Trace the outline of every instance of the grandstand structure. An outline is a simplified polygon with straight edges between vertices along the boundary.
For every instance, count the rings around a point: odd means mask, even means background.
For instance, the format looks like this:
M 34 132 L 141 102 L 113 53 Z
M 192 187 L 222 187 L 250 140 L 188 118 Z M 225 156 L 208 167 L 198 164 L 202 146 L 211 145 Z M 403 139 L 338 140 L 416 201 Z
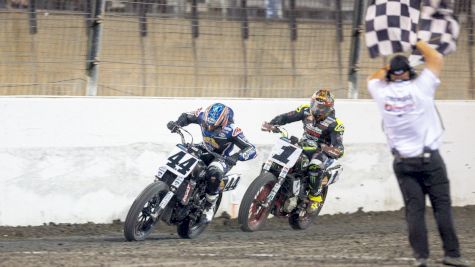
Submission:
M 0 0 L 0 95 L 145 96 L 184 97 L 238 97 L 295 98 L 308 97 L 315 89 L 324 87 L 331 88 L 338 98 L 368 98 L 366 76 L 387 62 L 387 58 L 370 59 L 364 43 L 363 19 L 367 0 L 118 0 Z M 446 57 L 446 64 L 441 77 L 442 84 L 437 93 L 437 99 L 475 99 L 474 0 L 460 0 L 454 2 L 454 9 L 461 26 L 456 52 Z

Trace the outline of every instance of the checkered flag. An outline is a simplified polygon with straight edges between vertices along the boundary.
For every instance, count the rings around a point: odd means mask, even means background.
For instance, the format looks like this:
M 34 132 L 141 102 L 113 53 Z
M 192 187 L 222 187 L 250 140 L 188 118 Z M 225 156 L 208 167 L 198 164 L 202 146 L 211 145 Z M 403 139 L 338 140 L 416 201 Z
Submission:
M 450 8 L 447 0 L 424 0 L 421 10 L 421 16 L 419 22 L 419 28 L 417 35 L 418 40 L 424 40 L 441 54 L 446 55 L 456 50 L 456 40 L 459 34 L 460 27 Z M 412 65 L 416 65 L 422 63 L 422 56 L 419 51 L 415 50 L 409 58 Z
M 365 34 L 366 44 L 369 50 L 370 57 L 374 58 L 380 55 L 386 56 L 392 54 L 411 50 L 417 39 L 416 35 L 420 12 L 420 0 L 371 0 L 367 9 L 365 21 L 366 30 Z

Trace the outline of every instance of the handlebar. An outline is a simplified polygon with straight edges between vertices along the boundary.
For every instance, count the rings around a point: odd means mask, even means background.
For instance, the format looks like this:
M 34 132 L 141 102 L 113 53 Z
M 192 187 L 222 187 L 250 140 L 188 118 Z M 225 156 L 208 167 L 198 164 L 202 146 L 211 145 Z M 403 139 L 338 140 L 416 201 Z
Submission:
M 191 148 L 195 146 L 195 145 L 193 142 L 193 137 L 191 133 L 182 127 L 178 125 L 176 125 L 176 130 L 175 128 L 172 132 L 179 134 L 181 138 L 181 143 L 189 148 Z M 203 147 L 207 154 L 208 153 L 219 159 L 223 161 L 226 161 L 226 158 L 223 156 L 215 152 L 211 151 L 205 146 L 203 144 Z M 186 132 L 191 137 L 191 141 L 190 143 L 186 143 L 186 140 L 184 136 L 183 132 Z
M 292 144 L 297 144 L 299 141 L 298 137 L 292 136 L 289 137 L 288 131 L 283 127 L 278 125 L 273 125 L 267 122 L 264 122 L 261 127 L 261 130 L 275 133 L 280 133 L 283 138 L 289 139 Z
M 187 145 L 186 140 L 182 131 L 186 132 L 191 138 L 190 146 L 193 146 L 193 138 L 192 134 L 182 127 L 178 125 L 175 126 L 176 129 L 173 129 L 172 132 L 174 132 L 180 135 L 182 144 L 185 145 Z
M 288 138 L 288 132 L 284 127 L 277 125 L 273 125 L 267 122 L 264 122 L 261 127 L 262 132 L 263 131 L 266 131 L 276 133 L 280 133 L 282 137 Z

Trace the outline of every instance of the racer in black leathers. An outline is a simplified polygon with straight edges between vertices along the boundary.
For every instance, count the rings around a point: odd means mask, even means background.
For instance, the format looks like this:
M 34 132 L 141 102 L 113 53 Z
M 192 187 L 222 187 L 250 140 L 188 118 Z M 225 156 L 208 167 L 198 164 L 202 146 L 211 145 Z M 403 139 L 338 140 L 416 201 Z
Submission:
M 221 181 L 225 174 L 235 165 L 237 161 L 244 161 L 252 159 L 256 157 L 256 151 L 255 146 L 248 141 L 239 127 L 234 125 L 233 117 L 234 113 L 232 109 L 220 103 L 216 103 L 203 110 L 199 109 L 194 112 L 182 113 L 176 122 L 172 121 L 167 124 L 168 128 L 173 131 L 177 125 L 182 127 L 191 124 L 196 124 L 200 125 L 203 138 L 203 143 L 204 149 L 215 152 L 222 155 L 225 159 L 225 161 L 215 158 L 208 153 L 209 157 L 203 157 L 202 160 L 208 165 L 207 170 L 207 174 L 208 181 L 206 191 L 206 198 L 209 204 L 205 212 L 207 222 L 211 221 L 214 214 L 213 210 L 218 194 L 218 189 Z M 235 144 L 240 150 L 232 155 L 230 154 L 234 147 Z
M 307 171 L 309 176 L 310 186 L 309 198 L 312 202 L 307 211 L 314 212 L 322 201 L 320 194 L 322 186 L 323 174 L 326 168 L 335 160 L 341 157 L 344 152 L 343 140 L 344 126 L 342 122 L 335 117 L 334 102 L 334 96 L 327 90 L 318 90 L 312 97 L 311 103 L 302 105 L 293 111 L 279 115 L 271 120 L 269 124 L 276 125 L 282 125 L 302 120 L 303 124 L 304 132 L 299 144 L 304 150 L 304 155 L 301 164 L 304 168 L 308 165 Z

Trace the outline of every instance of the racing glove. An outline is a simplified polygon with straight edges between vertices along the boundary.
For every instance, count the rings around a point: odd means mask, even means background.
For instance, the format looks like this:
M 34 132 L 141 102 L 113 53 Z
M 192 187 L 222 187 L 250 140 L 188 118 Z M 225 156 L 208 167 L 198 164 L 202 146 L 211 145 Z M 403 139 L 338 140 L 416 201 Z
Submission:
M 237 162 L 239 159 L 239 153 L 236 153 L 232 155 L 225 158 L 225 163 L 231 166 L 235 166 Z
M 174 121 L 169 121 L 167 124 L 167 128 L 172 132 L 176 132 L 176 131 L 178 128 L 178 124 Z
M 337 147 L 330 146 L 323 144 L 321 144 L 321 147 L 322 151 L 330 157 L 333 158 L 337 158 L 339 157 L 341 153 L 340 149 L 336 148 Z

